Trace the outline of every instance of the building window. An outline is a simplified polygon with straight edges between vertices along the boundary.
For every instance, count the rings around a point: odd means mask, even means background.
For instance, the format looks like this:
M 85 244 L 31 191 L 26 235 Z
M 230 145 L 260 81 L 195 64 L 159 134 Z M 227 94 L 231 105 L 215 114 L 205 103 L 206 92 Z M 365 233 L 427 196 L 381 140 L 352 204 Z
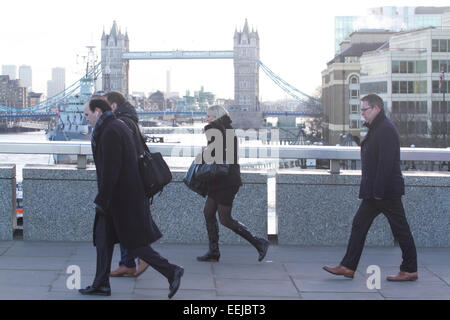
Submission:
M 358 78 L 359 77 L 354 76 L 352 78 L 351 76 L 350 83 L 353 84 L 358 84 L 359 83 Z
M 395 94 L 399 93 L 400 92 L 399 87 L 399 82 L 397 81 L 393 81 L 392 84 L 392 93 Z
M 351 120 L 350 123 L 350 128 L 352 129 L 356 129 L 360 128 L 359 121 L 357 120 Z
M 432 93 L 448 93 L 448 85 L 449 81 L 442 81 L 442 88 L 440 88 L 440 80 L 433 80 L 432 83 Z
M 432 39 L 432 52 L 450 52 L 449 42 L 450 42 L 449 40 L 445 39 Z
M 432 52 L 439 52 L 439 40 L 437 39 L 432 39 Z
M 441 52 L 447 52 L 447 40 L 445 39 L 441 39 L 439 42 L 440 49 L 438 50 Z
M 392 73 L 426 73 L 427 71 L 427 61 L 425 60 L 411 61 L 397 61 L 393 60 L 392 63 Z
M 392 94 L 399 94 L 397 93 L 406 94 L 420 94 L 427 93 L 427 81 L 392 81 Z
M 353 99 L 358 99 L 359 97 L 359 90 L 350 90 L 350 98 Z
M 400 61 L 400 73 L 407 73 L 407 62 L 405 61 Z
M 350 105 L 350 113 L 353 114 L 359 114 L 360 112 L 360 110 L 359 105 L 355 104 L 351 104 L 353 105 Z
M 405 94 L 408 93 L 407 90 L 407 81 L 400 81 L 400 92 L 401 94 Z
M 416 65 L 416 73 L 427 73 L 427 61 L 425 60 L 415 61 Z
M 432 63 L 432 71 L 433 73 L 437 73 L 440 72 L 440 60 L 433 60 Z

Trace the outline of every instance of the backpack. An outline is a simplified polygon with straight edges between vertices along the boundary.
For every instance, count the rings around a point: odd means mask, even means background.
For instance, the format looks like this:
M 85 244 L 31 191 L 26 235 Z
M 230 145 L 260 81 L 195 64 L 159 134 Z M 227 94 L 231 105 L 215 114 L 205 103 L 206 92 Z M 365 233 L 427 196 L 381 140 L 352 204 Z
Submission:
M 139 129 L 136 124 L 137 129 L 136 134 L 138 136 L 140 143 L 136 146 L 138 150 L 138 166 L 144 187 L 145 195 L 151 199 L 150 205 L 153 203 L 153 196 L 159 192 L 160 194 L 164 187 L 172 181 L 172 175 L 170 169 L 159 152 L 151 153 L 146 144 L 146 142 Z

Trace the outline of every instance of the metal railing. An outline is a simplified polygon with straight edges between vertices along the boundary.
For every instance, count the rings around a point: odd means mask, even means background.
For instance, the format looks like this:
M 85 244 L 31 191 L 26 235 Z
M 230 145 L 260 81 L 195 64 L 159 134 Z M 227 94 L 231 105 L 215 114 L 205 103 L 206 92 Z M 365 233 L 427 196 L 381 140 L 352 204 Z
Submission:
M 340 170 L 340 161 L 345 160 L 360 160 L 360 147 L 330 146 L 303 146 L 281 145 L 244 146 L 240 145 L 239 154 L 240 158 L 281 159 L 325 159 L 330 160 L 330 172 L 334 174 L 339 174 Z M 45 142 L 19 142 L 10 141 L 6 142 L 0 142 L 0 154 L 52 154 L 77 155 L 77 169 L 85 169 L 87 165 L 87 156 L 92 155 L 91 145 L 89 141 L 83 142 L 78 141 L 60 142 L 53 141 Z M 401 148 L 401 161 L 427 161 L 450 162 L 450 148 Z M 152 152 L 159 152 L 166 157 L 194 157 L 202 150 L 202 146 L 196 145 L 186 145 L 157 143 L 159 144 L 147 144 Z

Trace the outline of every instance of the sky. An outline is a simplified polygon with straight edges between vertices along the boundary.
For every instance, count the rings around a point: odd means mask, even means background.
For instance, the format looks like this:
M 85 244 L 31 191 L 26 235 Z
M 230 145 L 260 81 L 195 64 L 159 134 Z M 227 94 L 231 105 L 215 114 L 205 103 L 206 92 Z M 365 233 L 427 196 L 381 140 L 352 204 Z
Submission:
M 108 34 L 115 19 L 123 32 L 127 31 L 130 39 L 130 51 L 203 50 L 233 50 L 233 32 L 242 30 L 246 18 L 250 27 L 257 29 L 260 39 L 260 60 L 281 78 L 305 93 L 312 95 L 321 84 L 321 73 L 326 67 L 326 63 L 334 57 L 334 16 L 357 16 L 366 15 L 368 8 L 384 6 L 447 6 L 446 1 L 437 0 L 425 1 L 406 0 L 402 1 L 358 0 L 324 1 L 274 0 L 154 0 L 150 1 L 138 0 L 79 0 L 75 1 L 63 0 L 17 0 L 2 2 L 2 16 L 0 20 L 0 65 L 31 65 L 33 74 L 33 91 L 46 93 L 46 83 L 51 77 L 51 69 L 55 67 L 66 67 L 66 87 L 82 77 L 83 64 L 78 56 L 86 55 L 86 45 L 95 45 L 100 58 L 100 41 L 103 30 Z M 171 90 L 184 95 L 188 89 L 191 95 L 201 87 L 221 98 L 234 99 L 234 69 L 232 60 L 142 60 L 130 62 L 130 92 L 153 92 L 157 90 L 166 91 L 166 79 L 167 69 L 171 74 Z M 279 88 L 260 70 L 260 99 L 264 101 L 288 98 L 285 93 Z

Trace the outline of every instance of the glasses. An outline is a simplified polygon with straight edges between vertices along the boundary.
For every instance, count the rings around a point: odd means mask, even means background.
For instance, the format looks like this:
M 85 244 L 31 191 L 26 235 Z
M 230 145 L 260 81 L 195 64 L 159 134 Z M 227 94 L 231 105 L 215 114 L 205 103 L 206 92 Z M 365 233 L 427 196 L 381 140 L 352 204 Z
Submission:
M 368 110 L 373 108 L 372 105 L 371 107 L 363 108 L 359 109 L 361 110 L 361 113 L 366 112 Z

